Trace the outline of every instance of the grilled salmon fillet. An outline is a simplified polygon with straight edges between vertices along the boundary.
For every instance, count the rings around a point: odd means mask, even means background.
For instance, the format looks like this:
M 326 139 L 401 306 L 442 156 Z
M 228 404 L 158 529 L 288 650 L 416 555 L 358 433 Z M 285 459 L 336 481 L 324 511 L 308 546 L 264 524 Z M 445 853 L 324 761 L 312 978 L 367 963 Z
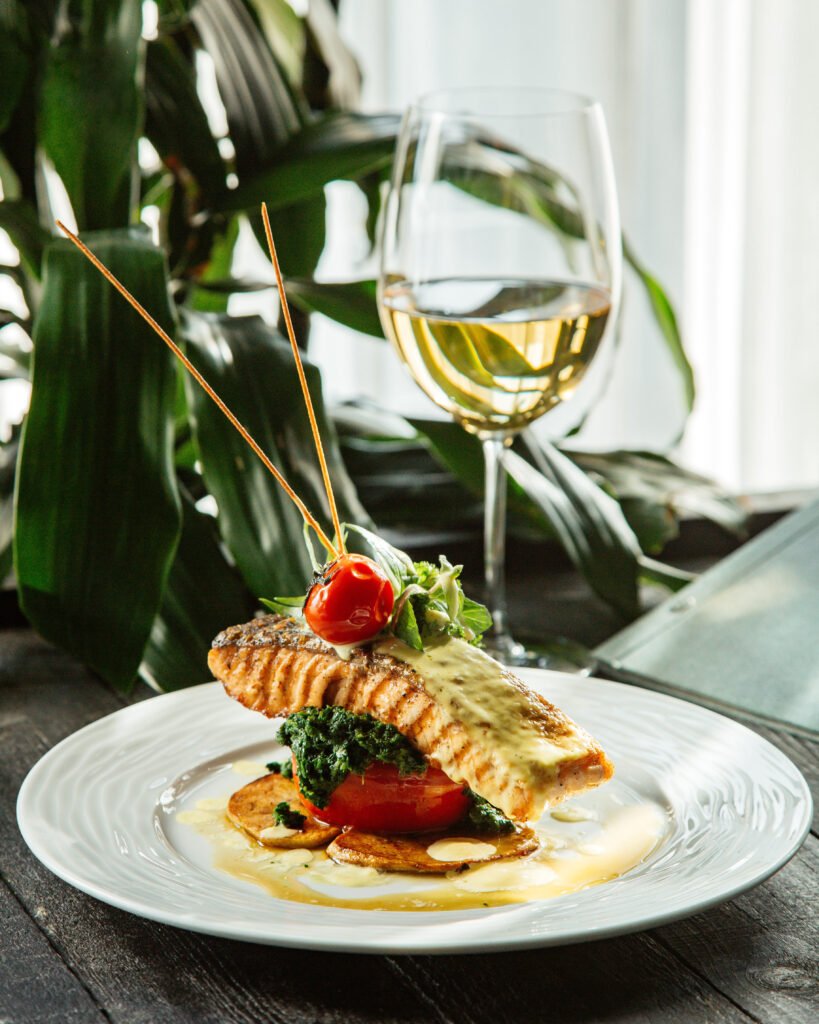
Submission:
M 377 644 L 370 650 L 355 648 L 349 660 L 343 660 L 335 650 L 291 618 L 269 615 L 225 630 L 214 639 L 208 666 L 229 695 L 247 707 L 271 717 L 286 716 L 308 706 L 337 705 L 394 726 L 454 781 L 464 783 L 516 821 L 537 819 L 545 807 L 608 779 L 614 769 L 597 743 L 563 713 L 479 649 L 452 637 L 419 653 L 393 639 Z

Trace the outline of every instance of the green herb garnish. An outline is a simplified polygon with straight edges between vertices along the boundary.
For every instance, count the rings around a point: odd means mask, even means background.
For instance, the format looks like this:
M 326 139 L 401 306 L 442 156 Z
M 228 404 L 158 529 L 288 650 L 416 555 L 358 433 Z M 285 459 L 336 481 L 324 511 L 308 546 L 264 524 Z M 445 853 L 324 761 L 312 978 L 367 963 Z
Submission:
M 480 833 L 496 835 L 507 834 L 515 830 L 514 823 L 509 819 L 497 808 L 484 798 L 467 788 L 465 791 L 471 802 L 471 806 L 467 814 L 467 819 Z
M 273 761 L 266 764 L 267 772 L 280 775 L 285 778 L 289 779 L 293 779 L 293 773 L 292 760 L 288 758 L 280 762 Z
M 274 809 L 273 815 L 275 824 L 291 829 L 298 830 L 302 830 L 306 820 L 306 816 L 297 811 L 293 810 L 286 801 L 281 801 Z
M 395 595 L 394 610 L 383 634 L 392 635 L 416 650 L 423 650 L 426 643 L 434 638 L 448 636 L 462 639 L 479 646 L 481 635 L 492 626 L 491 616 L 485 606 L 465 597 L 460 579 L 463 566 L 452 564 L 441 554 L 438 565 L 428 562 L 413 562 L 407 554 L 366 529 L 355 525 L 343 524 L 343 532 L 357 534 L 365 541 L 369 554 L 383 569 L 390 581 Z M 260 600 L 271 611 L 299 619 L 303 617 L 304 597 L 280 597 Z M 321 571 L 314 558 L 316 572 Z
M 381 722 L 367 714 L 357 714 L 335 705 L 321 708 L 306 707 L 288 717 L 278 733 L 278 741 L 290 747 L 296 759 L 300 791 L 305 798 L 319 808 L 326 806 L 332 793 L 350 773 L 362 775 L 374 761 L 396 764 L 401 776 L 424 773 L 427 764 L 421 754 L 395 727 Z

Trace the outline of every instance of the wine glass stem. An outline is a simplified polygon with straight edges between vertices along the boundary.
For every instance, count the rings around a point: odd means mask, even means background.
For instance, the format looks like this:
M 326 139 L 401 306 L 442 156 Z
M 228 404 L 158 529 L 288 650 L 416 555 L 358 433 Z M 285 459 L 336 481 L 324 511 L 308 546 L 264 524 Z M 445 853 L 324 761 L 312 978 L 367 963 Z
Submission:
M 493 433 L 481 436 L 485 465 L 485 513 L 484 536 L 484 564 L 486 601 L 493 620 L 493 630 L 489 638 L 490 646 L 499 653 L 511 653 L 514 642 L 509 632 L 506 601 L 505 574 L 506 506 L 507 484 L 503 460 L 503 450 L 511 442 L 511 435 Z

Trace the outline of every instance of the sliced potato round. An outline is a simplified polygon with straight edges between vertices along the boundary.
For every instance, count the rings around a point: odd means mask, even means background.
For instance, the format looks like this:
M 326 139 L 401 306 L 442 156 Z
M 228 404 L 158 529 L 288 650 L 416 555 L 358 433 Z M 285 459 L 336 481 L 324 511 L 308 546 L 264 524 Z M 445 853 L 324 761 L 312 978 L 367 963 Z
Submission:
M 227 815 L 232 823 L 263 845 L 271 848 L 292 849 L 314 848 L 326 845 L 341 831 L 336 827 L 322 824 L 306 813 L 299 799 L 298 789 L 292 781 L 278 774 L 268 774 L 244 786 L 230 797 L 227 808 Z M 292 834 L 286 834 L 287 830 L 282 830 L 280 835 L 275 834 L 274 808 L 283 801 L 288 803 L 292 809 L 306 815 L 303 827 Z
M 327 854 L 335 861 L 373 867 L 381 871 L 442 874 L 467 867 L 471 864 L 525 856 L 538 848 L 539 842 L 534 832 L 526 826 L 516 826 L 514 833 L 497 836 L 481 836 L 465 831 L 450 830 L 424 835 L 379 835 L 351 829 L 338 835 L 327 849 Z M 449 847 L 453 859 L 441 860 L 441 856 L 446 856 Z M 435 856 L 430 855 L 431 847 Z

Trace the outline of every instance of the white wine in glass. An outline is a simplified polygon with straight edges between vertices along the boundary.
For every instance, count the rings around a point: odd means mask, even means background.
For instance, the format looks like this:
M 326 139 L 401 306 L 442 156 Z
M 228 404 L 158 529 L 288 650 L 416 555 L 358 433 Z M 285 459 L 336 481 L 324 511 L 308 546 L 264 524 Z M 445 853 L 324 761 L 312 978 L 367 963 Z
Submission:
M 505 478 L 502 453 L 521 429 L 573 394 L 611 334 L 619 297 L 621 265 L 620 233 L 615 189 L 605 126 L 599 104 L 560 92 L 529 90 L 458 90 L 426 97 L 406 113 L 397 149 L 393 178 L 384 216 L 379 306 L 384 327 L 412 375 L 429 397 L 482 441 L 486 464 L 485 567 L 488 603 L 495 623 L 486 644 L 498 658 L 512 664 L 544 664 L 543 656 L 514 641 L 508 629 L 504 586 Z

